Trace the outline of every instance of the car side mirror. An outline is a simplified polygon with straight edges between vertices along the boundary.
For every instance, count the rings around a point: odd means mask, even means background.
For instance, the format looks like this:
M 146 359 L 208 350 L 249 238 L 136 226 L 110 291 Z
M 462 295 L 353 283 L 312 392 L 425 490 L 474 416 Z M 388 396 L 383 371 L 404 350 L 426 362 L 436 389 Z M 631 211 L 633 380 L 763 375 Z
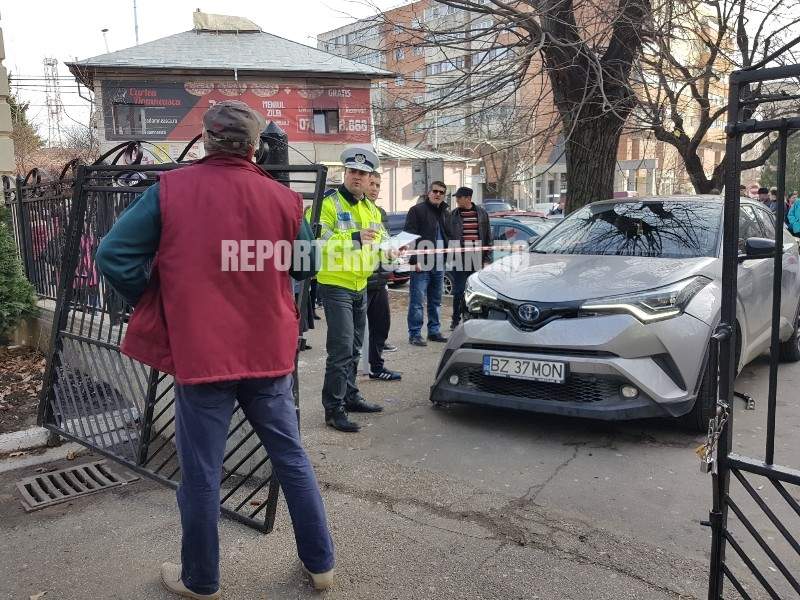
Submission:
M 770 239 L 756 237 L 746 238 L 744 253 L 739 255 L 739 261 L 754 260 L 759 259 L 770 258 L 774 256 L 776 247 L 774 240 Z

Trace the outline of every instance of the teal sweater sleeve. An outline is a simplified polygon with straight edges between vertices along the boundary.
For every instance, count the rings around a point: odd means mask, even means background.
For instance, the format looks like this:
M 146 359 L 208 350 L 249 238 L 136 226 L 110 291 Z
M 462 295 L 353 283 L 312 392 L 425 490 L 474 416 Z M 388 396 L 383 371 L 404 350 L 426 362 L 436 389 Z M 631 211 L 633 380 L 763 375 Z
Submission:
M 303 247 L 310 249 L 309 253 L 303 253 L 309 257 L 309 261 L 303 260 L 298 260 L 298 256 L 297 251 L 293 254 L 292 268 L 290 270 L 290 274 L 293 279 L 300 281 L 314 276 L 318 270 L 316 251 L 316 247 L 312 230 L 310 225 L 306 219 L 302 217 L 299 231 L 296 239 L 300 243 L 298 251 L 302 251 Z
M 109 232 L 101 241 L 96 254 L 96 264 L 110 285 L 129 303 L 135 306 L 146 289 L 149 274 L 148 266 L 158 250 L 161 232 L 161 219 L 159 199 L 159 184 L 154 184 L 143 193 L 125 210 Z M 313 234 L 307 221 L 303 219 L 296 239 L 311 248 L 308 261 L 293 261 L 293 267 L 290 271 L 290 276 L 298 281 L 316 275 L 317 265 Z
M 161 219 L 159 201 L 159 184 L 154 184 L 138 197 L 133 202 L 121 215 L 107 235 L 102 238 L 96 254 L 96 263 L 108 283 L 131 305 L 135 305 L 146 289 L 149 274 L 148 266 L 158 249 L 161 230 Z

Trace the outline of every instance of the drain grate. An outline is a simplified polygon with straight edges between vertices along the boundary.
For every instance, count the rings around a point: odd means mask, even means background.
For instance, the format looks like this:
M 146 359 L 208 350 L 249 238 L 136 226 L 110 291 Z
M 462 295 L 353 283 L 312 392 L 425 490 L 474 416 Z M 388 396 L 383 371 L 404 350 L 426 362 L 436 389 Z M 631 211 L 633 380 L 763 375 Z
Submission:
M 17 488 L 21 494 L 23 507 L 29 512 L 72 500 L 77 497 L 83 496 L 111 488 L 125 485 L 139 478 L 128 474 L 122 476 L 115 472 L 107 465 L 105 459 L 95 462 L 83 464 L 30 477 L 17 482 Z

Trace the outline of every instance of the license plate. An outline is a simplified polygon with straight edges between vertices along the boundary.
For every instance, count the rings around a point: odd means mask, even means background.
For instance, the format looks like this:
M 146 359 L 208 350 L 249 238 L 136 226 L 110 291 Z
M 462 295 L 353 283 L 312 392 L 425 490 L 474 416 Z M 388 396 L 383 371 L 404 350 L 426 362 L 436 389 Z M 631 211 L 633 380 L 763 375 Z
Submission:
M 567 363 L 555 361 L 501 356 L 483 355 L 483 371 L 485 375 L 529 380 L 556 383 L 565 383 L 567 370 Z

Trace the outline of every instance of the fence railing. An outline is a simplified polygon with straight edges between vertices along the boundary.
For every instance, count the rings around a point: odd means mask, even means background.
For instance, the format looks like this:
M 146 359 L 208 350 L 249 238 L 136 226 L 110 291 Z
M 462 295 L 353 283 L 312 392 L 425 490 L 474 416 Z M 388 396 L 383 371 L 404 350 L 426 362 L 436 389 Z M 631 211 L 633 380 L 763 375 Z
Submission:
M 3 202 L 9 210 L 10 227 L 25 274 L 33 285 L 39 298 L 55 300 L 61 259 L 69 220 L 73 183 L 72 177 L 63 177 L 53 181 L 43 182 L 38 171 L 34 169 L 25 177 L 3 178 Z

